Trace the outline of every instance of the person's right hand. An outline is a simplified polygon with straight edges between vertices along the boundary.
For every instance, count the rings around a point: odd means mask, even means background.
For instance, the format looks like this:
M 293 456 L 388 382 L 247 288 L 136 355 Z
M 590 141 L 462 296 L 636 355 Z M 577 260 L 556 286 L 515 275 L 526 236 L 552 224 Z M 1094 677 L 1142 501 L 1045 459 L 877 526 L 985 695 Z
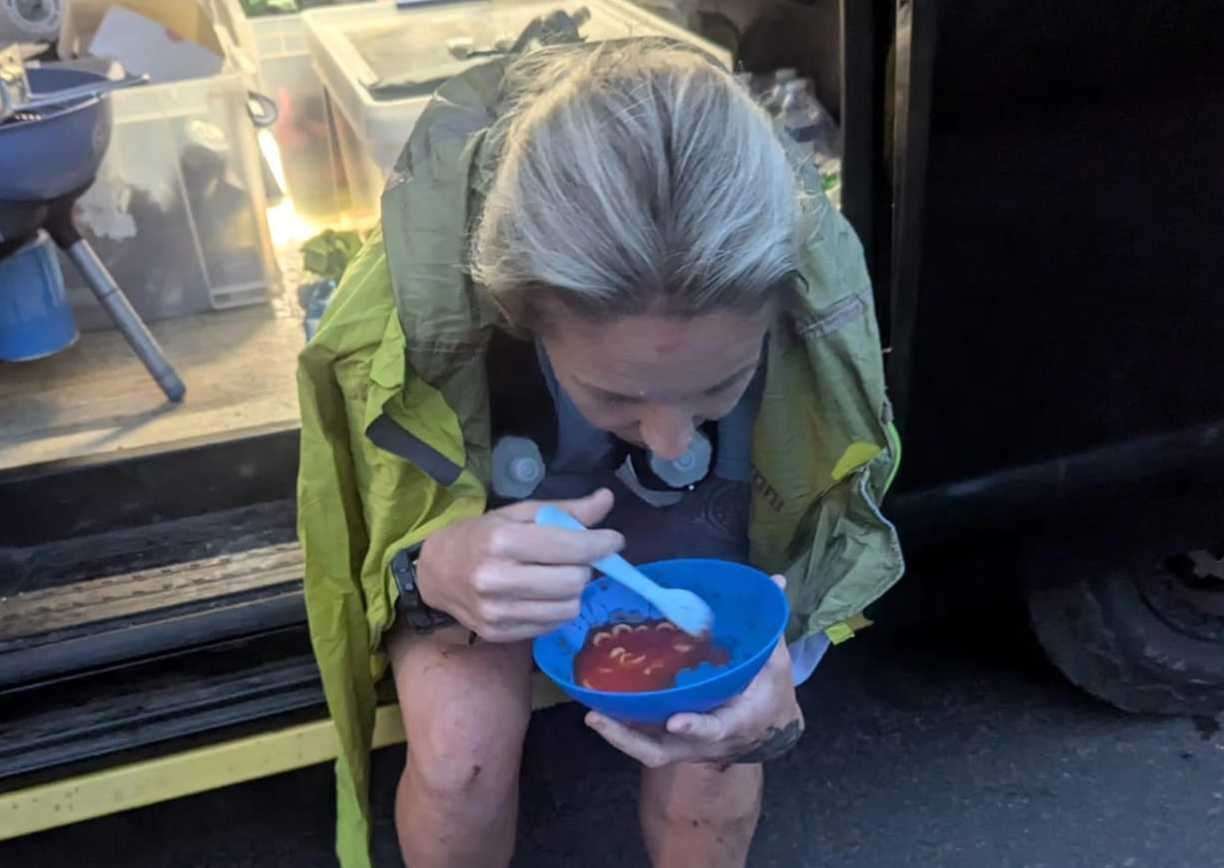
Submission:
M 578 616 L 582 592 L 591 577 L 590 564 L 624 547 L 622 534 L 609 530 L 576 531 L 536 526 L 533 519 L 544 502 L 528 500 L 451 525 L 431 535 L 423 545 L 417 565 L 418 591 L 427 606 L 447 613 L 486 642 L 510 642 L 526 640 L 548 632 Z M 613 494 L 602 488 L 584 499 L 555 503 L 589 528 L 604 519 L 613 506 Z

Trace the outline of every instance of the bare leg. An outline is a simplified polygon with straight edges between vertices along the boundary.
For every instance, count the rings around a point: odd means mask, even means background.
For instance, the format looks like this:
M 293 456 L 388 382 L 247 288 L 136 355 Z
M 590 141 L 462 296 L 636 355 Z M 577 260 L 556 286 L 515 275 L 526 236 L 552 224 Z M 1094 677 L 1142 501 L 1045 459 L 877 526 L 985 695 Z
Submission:
M 724 771 L 710 765 L 678 764 L 657 769 L 644 769 L 640 807 L 641 822 L 648 852 L 654 868 L 743 868 L 760 813 L 763 773 L 761 765 L 732 765 Z
M 464 646 L 447 642 L 443 636 L 417 637 L 403 631 L 390 640 L 390 652 L 408 745 L 407 763 L 396 795 L 396 825 L 404 861 L 412 868 L 505 868 L 512 856 L 517 820 L 519 775 L 522 746 L 530 715 L 530 644 Z

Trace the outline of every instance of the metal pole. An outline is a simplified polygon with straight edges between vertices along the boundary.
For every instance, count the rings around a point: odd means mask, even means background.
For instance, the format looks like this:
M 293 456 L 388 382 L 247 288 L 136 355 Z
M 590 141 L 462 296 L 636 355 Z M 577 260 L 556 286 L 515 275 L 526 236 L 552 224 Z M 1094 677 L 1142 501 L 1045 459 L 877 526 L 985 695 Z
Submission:
M 111 317 L 138 357 L 170 401 L 181 402 L 185 394 L 185 386 L 169 362 L 155 339 L 87 241 L 79 239 L 66 248 L 66 253 L 84 277 L 99 302 Z

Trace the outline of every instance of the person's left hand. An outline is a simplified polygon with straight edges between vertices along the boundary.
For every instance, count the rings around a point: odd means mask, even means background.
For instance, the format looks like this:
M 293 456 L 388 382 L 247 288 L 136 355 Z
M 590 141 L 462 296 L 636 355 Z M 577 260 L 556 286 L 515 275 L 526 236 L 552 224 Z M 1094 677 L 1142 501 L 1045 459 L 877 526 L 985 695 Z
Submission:
M 790 656 L 784 639 L 778 645 L 762 670 L 743 693 L 709 714 L 678 714 L 668 719 L 664 732 L 651 732 L 630 727 L 594 712 L 587 714 L 586 723 L 614 747 L 648 767 L 656 768 L 676 763 L 706 763 L 723 764 L 764 762 L 786 753 L 799 740 L 804 728 L 804 719 L 795 694 Z M 784 586 L 784 578 L 774 577 L 775 581 Z

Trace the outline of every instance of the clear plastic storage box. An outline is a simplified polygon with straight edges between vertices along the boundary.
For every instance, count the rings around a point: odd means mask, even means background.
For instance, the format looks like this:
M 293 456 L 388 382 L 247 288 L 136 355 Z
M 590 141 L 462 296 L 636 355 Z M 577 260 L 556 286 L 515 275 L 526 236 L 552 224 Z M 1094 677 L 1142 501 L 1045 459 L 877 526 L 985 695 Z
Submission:
M 591 16 L 580 32 L 591 41 L 642 35 L 665 35 L 696 43 L 729 64 L 728 52 L 625 0 L 577 0 L 573 2 L 492 2 L 482 1 L 400 7 L 392 0 L 359 5 L 303 12 L 308 47 L 328 94 L 354 209 L 370 218 L 377 217 L 384 181 L 430 97 L 434 83 L 478 61 L 462 57 L 466 48 L 479 53 L 514 40 L 535 17 L 561 10 L 572 14 L 585 7 Z
M 329 120 L 326 94 L 307 47 L 305 25 L 300 15 L 275 15 L 251 20 L 263 92 L 275 102 L 278 118 L 273 130 L 280 152 L 285 178 L 297 209 L 310 217 L 325 217 L 337 214 L 348 207 L 337 138 Z
M 266 200 L 261 163 L 248 96 L 257 80 L 255 62 L 245 45 L 252 38 L 235 0 L 215 0 L 212 4 L 219 35 L 226 48 L 226 64 L 221 73 L 210 77 L 155 84 L 112 93 L 114 123 L 111 142 L 95 184 L 78 203 L 78 225 L 142 317 L 149 321 L 262 302 L 279 290 L 279 278 L 266 218 Z M 109 327 L 110 322 L 72 265 L 65 264 L 64 271 L 74 308 L 83 329 Z M 88 33 L 75 36 L 87 45 Z

